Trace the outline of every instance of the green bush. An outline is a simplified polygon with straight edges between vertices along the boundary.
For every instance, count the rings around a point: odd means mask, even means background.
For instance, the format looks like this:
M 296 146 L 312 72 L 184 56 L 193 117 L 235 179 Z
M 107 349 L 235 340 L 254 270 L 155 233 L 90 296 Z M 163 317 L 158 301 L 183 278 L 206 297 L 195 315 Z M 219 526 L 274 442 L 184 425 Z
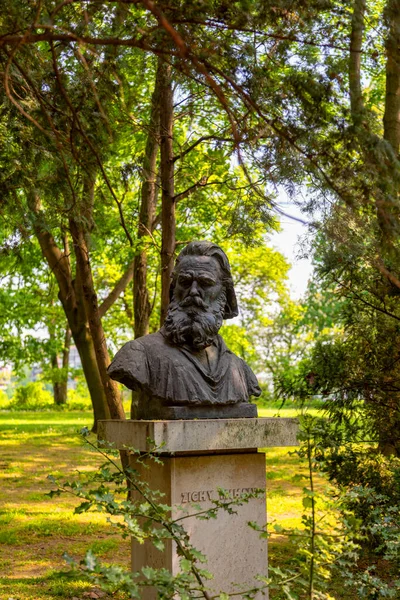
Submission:
M 0 390 L 0 410 L 9 408 L 10 402 L 10 400 L 4 390 Z
M 321 563 L 317 545 L 313 544 L 314 570 L 319 567 L 330 569 L 340 575 L 340 579 L 353 595 L 345 597 L 369 600 L 377 600 L 381 598 L 400 598 L 400 463 L 400 458 L 383 456 L 377 448 L 348 442 L 348 430 L 342 423 L 338 426 L 327 419 L 305 415 L 301 420 L 302 430 L 299 437 L 302 445 L 296 453 L 308 455 L 310 475 L 315 467 L 323 471 L 336 486 L 331 491 L 335 500 L 336 520 L 342 528 L 338 535 L 330 536 L 328 527 L 327 546 L 329 551 L 340 550 L 330 567 L 325 558 Z M 306 508 L 313 500 L 316 515 L 321 508 L 316 501 L 317 495 L 312 485 L 311 492 L 303 504 Z M 322 518 L 317 518 L 314 534 L 318 538 L 322 530 Z M 317 598 L 331 598 L 329 594 Z M 299 540 L 305 535 L 303 531 Z
M 256 399 L 251 400 L 262 408 L 276 408 L 278 409 L 282 407 L 289 408 L 299 408 L 304 407 L 321 409 L 325 408 L 325 400 L 319 396 L 309 396 L 305 399 L 279 396 L 273 393 L 265 383 L 260 383 L 261 395 Z
M 377 448 L 353 446 L 337 447 L 326 453 L 321 465 L 330 480 L 340 486 L 343 506 L 362 522 L 361 530 L 364 535 L 364 543 L 371 549 L 394 565 L 400 562 L 400 522 L 398 516 L 400 512 L 400 458 L 383 456 Z
M 69 389 L 67 393 L 67 403 L 64 408 L 64 410 L 80 410 L 84 411 L 91 410 L 92 406 L 91 400 L 89 395 L 81 395 L 78 390 L 73 389 Z
M 388 497 L 395 503 L 400 503 L 400 459 L 396 457 L 388 457 L 381 454 L 377 448 L 353 445 L 345 447 L 337 447 L 326 453 L 323 462 L 323 469 L 327 474 L 330 481 L 334 482 L 341 487 L 352 489 L 359 486 L 373 488 L 377 494 L 382 494 Z
M 33 382 L 16 387 L 14 395 L 10 403 L 9 408 L 12 410 L 40 410 L 54 406 L 54 400 L 52 394 L 48 391 L 44 389 L 42 383 L 38 382 Z

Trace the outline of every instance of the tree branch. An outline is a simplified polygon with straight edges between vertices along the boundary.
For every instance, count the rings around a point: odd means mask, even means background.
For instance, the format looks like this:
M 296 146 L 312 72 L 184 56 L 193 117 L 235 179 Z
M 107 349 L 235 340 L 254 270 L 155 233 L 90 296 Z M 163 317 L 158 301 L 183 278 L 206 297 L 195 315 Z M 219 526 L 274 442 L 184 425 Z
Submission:
M 204 141 L 213 140 L 225 142 L 232 142 L 232 139 L 228 138 L 220 137 L 213 135 L 205 135 L 207 136 L 202 136 L 183 151 L 179 154 L 173 157 L 173 162 L 177 162 L 176 161 L 181 159 L 189 153 L 196 147 L 200 144 L 204 142 Z
M 267 117 L 255 100 L 237 83 L 223 71 L 208 61 L 204 59 L 204 64 L 210 71 L 219 75 L 237 92 L 238 96 L 243 100 L 247 107 L 251 107 L 254 111 L 279 137 L 287 142 L 302 156 L 307 160 L 310 166 L 314 168 L 317 173 L 322 177 L 330 188 L 347 204 L 349 204 L 349 200 L 345 189 L 340 189 L 333 180 L 317 161 L 314 156 L 310 153 L 308 149 L 304 149 L 299 145 L 294 137 L 277 118 L 272 119 Z
M 204 176 L 197 182 L 184 191 L 178 194 L 173 197 L 174 202 L 176 203 L 182 200 L 190 195 L 197 189 L 200 187 L 205 187 L 203 186 L 207 185 L 208 177 Z
M 75 303 L 75 297 L 73 292 L 72 277 L 70 267 L 69 256 L 62 252 L 55 241 L 53 236 L 44 225 L 39 195 L 37 191 L 33 191 L 28 194 L 28 205 L 30 209 L 35 216 L 35 220 L 33 225 L 35 233 L 40 245 L 42 252 L 57 280 L 60 292 L 60 299 L 64 305 Z
M 334 279 L 337 284 L 348 292 L 352 296 L 346 296 L 356 300 L 369 307 L 374 310 L 393 318 L 398 321 L 400 321 L 400 317 L 389 311 L 384 308 L 379 307 L 372 303 L 368 301 L 353 290 L 348 286 L 338 280 Z
M 386 268 L 381 258 L 379 258 L 370 262 L 380 271 L 381 275 L 382 274 L 396 287 L 400 290 L 400 279 L 397 277 Z
M 101 319 L 115 302 L 133 278 L 134 266 L 134 261 L 132 261 L 125 272 L 121 277 L 107 297 L 103 301 L 99 307 L 99 313 Z
M 73 116 L 79 132 L 88 145 L 92 152 L 100 169 L 103 178 L 113 198 L 117 205 L 120 217 L 120 222 L 123 229 L 129 242 L 131 247 L 133 247 L 133 240 L 127 228 L 122 209 L 122 201 L 118 200 L 104 167 L 100 157 L 94 146 L 86 133 L 79 117 L 62 83 L 55 55 L 54 46 L 51 45 L 53 60 L 53 64 L 57 81 L 61 92 L 66 102 L 70 109 Z
M 191 50 L 179 33 L 171 24 L 159 7 L 151 0 L 141 0 L 141 2 L 155 17 L 159 23 L 171 37 L 179 51 L 182 58 L 189 59 L 197 70 L 206 80 L 220 102 L 226 113 L 229 120 L 235 144 L 239 144 L 240 140 L 234 117 L 230 108 L 225 94 L 221 86 L 211 74 L 205 62 L 200 60 Z
M 347 48 L 343 46 L 335 44 L 318 42 L 311 39 L 302 39 L 295 36 L 266 32 L 259 29 L 241 27 L 235 23 L 232 25 L 211 19 L 204 20 L 192 18 L 188 19 L 173 19 L 174 24 L 194 24 L 203 26 L 209 28 L 213 28 L 219 31 L 229 31 L 231 30 L 254 34 L 279 41 L 288 41 L 300 44 L 313 46 L 320 48 L 327 48 L 339 50 L 346 52 Z
M 189 188 L 184 192 L 174 197 L 176 202 L 178 202 L 187 196 L 195 190 L 192 189 L 200 186 L 204 187 L 214 185 L 226 185 L 228 189 L 232 191 L 236 191 L 248 188 L 250 186 L 240 186 L 236 187 L 227 185 L 229 180 L 224 180 L 222 181 L 215 181 L 202 183 L 198 182 Z M 152 232 L 161 222 L 161 211 L 155 217 L 153 221 L 152 228 Z M 156 247 L 158 246 L 153 236 L 151 236 L 154 243 Z M 208 178 L 202 178 L 207 180 Z
M 6 34 L 0 37 L 0 46 L 33 43 L 44 41 L 52 42 L 76 42 L 80 44 L 110 45 L 136 47 L 146 50 L 151 50 L 150 46 L 141 40 L 136 38 L 130 38 L 126 39 L 105 37 L 106 38 L 99 38 L 88 36 L 80 36 L 71 32 L 65 33 L 61 33 L 51 31 L 39 34 L 30 33 L 26 35 L 18 34 Z M 54 27 L 41 24 L 38 28 L 43 29 L 50 28 Z

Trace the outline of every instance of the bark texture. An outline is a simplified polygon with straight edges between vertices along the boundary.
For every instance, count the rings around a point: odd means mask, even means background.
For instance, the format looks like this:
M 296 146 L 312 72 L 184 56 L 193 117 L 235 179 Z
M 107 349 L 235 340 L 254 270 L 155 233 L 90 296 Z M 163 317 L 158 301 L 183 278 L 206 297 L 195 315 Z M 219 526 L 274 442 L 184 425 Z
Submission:
M 70 229 L 72 236 L 77 266 L 77 276 L 79 273 L 79 281 L 82 291 L 82 297 L 90 332 L 93 342 L 96 360 L 100 378 L 106 398 L 108 408 L 111 418 L 120 419 L 125 419 L 125 414 L 121 400 L 118 386 L 109 377 L 107 373 L 107 369 L 110 363 L 104 332 L 102 325 L 96 293 L 94 287 L 90 262 L 88 244 L 82 224 L 71 217 L 70 222 Z M 88 178 L 84 187 L 84 194 L 88 196 L 88 208 L 90 211 L 90 204 L 94 188 L 94 178 Z
M 43 255 L 56 278 L 59 290 L 59 298 L 62 303 L 72 337 L 78 351 L 92 403 L 94 414 L 94 423 L 93 430 L 96 431 L 98 420 L 110 418 L 111 414 L 107 398 L 106 389 L 102 381 L 106 379 L 104 372 L 106 368 L 108 358 L 104 353 L 104 333 L 100 324 L 100 329 L 96 334 L 96 343 L 100 340 L 101 344 L 103 379 L 100 373 L 93 339 L 87 312 L 92 297 L 92 307 L 94 290 L 92 281 L 86 241 L 82 225 L 73 221 L 74 233 L 79 244 L 74 243 L 74 252 L 78 250 L 76 278 L 73 278 L 69 256 L 70 252 L 67 235 L 64 236 L 64 248 L 62 252 L 46 225 L 42 211 L 38 192 L 34 191 L 29 195 L 29 207 L 35 217 L 34 224 L 35 233 L 40 245 Z M 92 221 L 90 208 L 93 203 L 93 189 L 86 183 L 85 191 L 88 198 L 84 222 L 90 225 Z M 113 414 L 117 414 L 119 418 L 124 418 L 120 407 L 114 408 L 114 399 L 111 403 Z M 97 308 L 97 317 L 92 317 L 92 323 L 100 321 L 100 313 Z
M 137 237 L 138 241 L 138 250 L 134 260 L 134 283 L 133 287 L 134 303 L 134 324 L 135 338 L 149 334 L 149 321 L 151 313 L 151 307 L 147 282 L 147 252 L 146 243 L 150 240 L 154 225 L 155 219 L 157 196 L 157 158 L 159 147 L 160 115 L 160 98 L 163 64 L 159 58 L 154 90 L 152 98 L 150 119 L 143 163 L 143 181 L 141 189 L 141 199 Z
M 364 108 L 362 95 L 361 80 L 361 55 L 362 45 L 365 22 L 365 18 L 366 0 L 355 0 L 351 24 L 350 47 L 349 70 L 349 85 L 352 117 L 354 122 L 357 123 L 361 120 L 361 114 Z
M 163 63 L 161 71 L 160 100 L 160 141 L 162 204 L 161 212 L 162 234 L 161 263 L 161 311 L 160 320 L 161 326 L 165 319 L 169 302 L 169 292 L 175 247 L 175 232 L 176 228 L 175 215 L 174 184 L 173 128 L 173 97 L 170 65 Z
M 399 151 L 400 141 L 400 0 L 389 0 L 386 11 L 388 20 L 389 29 L 386 44 L 387 59 L 386 66 L 386 85 L 384 121 L 384 137 L 390 144 L 397 156 Z
M 383 120 L 384 130 L 384 138 L 392 147 L 394 154 L 398 157 L 400 142 L 400 0 L 389 0 L 386 7 L 386 15 L 388 27 L 388 33 L 386 41 L 386 75 L 385 108 Z M 386 394 L 384 400 L 385 411 L 383 419 L 381 412 L 378 416 L 379 446 L 380 452 L 387 456 L 400 456 L 400 444 L 398 432 L 400 431 L 400 394 L 393 392 Z M 386 188 L 383 206 L 385 219 L 385 223 L 398 221 L 399 216 L 397 211 L 398 199 L 398 190 L 395 182 L 391 189 Z M 382 262 L 378 266 L 380 272 L 386 276 L 393 286 L 400 287 L 400 283 L 398 277 L 384 266 Z M 386 242 L 391 240 L 393 229 L 390 225 L 389 233 L 383 237 L 382 243 L 385 247 Z M 399 256 L 393 252 L 392 247 L 387 243 L 389 253 L 398 264 Z M 398 379 L 398 374 L 394 372 L 389 375 Z M 400 339 L 395 339 L 393 343 L 399 345 Z M 394 369 L 398 369 L 398 365 L 394 365 Z

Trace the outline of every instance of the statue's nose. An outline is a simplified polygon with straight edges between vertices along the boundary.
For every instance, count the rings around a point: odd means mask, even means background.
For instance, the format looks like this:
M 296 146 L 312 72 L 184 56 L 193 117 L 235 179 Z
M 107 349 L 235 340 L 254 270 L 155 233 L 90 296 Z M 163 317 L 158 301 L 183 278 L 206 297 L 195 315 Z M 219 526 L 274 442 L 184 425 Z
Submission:
M 198 281 L 194 280 L 193 281 L 190 288 L 189 294 L 193 296 L 198 296 L 199 294 L 199 292 L 197 282 Z

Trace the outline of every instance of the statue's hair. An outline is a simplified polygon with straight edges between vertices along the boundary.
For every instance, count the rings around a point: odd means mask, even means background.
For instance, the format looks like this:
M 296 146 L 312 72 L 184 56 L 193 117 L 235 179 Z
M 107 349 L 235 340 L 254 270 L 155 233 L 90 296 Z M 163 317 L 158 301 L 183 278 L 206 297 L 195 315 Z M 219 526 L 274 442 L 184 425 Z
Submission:
M 238 308 L 229 261 L 224 251 L 217 245 L 211 242 L 205 241 L 193 241 L 186 245 L 177 258 L 175 264 L 170 289 L 170 297 L 172 300 L 180 263 L 185 256 L 207 256 L 215 258 L 218 262 L 221 268 L 226 295 L 226 303 L 223 318 L 228 319 L 238 316 Z

